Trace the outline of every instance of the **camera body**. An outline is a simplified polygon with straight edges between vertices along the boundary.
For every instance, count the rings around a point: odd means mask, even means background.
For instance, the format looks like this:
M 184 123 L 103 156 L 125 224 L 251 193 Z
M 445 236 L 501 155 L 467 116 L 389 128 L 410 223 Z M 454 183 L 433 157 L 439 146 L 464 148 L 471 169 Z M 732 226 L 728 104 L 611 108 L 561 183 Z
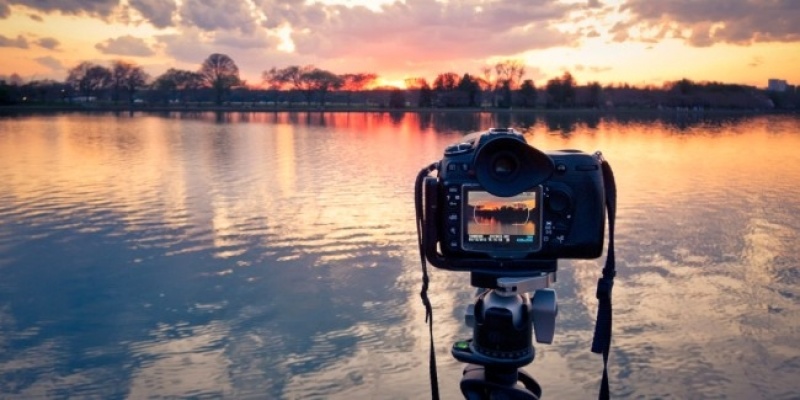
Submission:
M 605 200 L 600 156 L 587 154 L 577 150 L 564 150 L 544 153 L 529 145 L 521 134 L 509 128 L 494 128 L 484 132 L 476 132 L 465 137 L 463 142 L 447 147 L 441 160 L 436 164 L 438 176 L 427 176 L 424 181 L 424 211 L 422 240 L 426 257 L 436 267 L 450 270 L 465 271 L 492 276 L 523 276 L 544 272 L 555 272 L 557 258 L 597 258 L 602 254 L 605 223 Z

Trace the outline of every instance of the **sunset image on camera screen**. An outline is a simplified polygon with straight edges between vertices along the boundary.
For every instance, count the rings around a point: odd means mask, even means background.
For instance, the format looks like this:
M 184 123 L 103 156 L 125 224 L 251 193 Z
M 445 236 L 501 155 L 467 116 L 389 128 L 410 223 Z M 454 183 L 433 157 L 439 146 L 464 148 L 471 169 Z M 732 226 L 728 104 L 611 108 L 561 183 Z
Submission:
M 467 197 L 466 208 L 464 215 L 467 225 L 467 234 L 472 235 L 536 235 L 538 213 L 537 206 L 537 191 L 523 192 L 513 197 L 498 197 L 482 191 L 469 191 Z

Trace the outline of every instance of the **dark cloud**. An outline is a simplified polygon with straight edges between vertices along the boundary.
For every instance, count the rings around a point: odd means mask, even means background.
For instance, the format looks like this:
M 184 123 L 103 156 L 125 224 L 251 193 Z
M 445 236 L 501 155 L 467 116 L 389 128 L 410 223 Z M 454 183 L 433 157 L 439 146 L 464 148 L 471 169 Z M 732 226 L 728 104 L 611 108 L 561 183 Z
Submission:
M 119 4 L 121 0 L 5 0 L 5 6 L 12 5 L 21 5 L 29 8 L 46 12 L 59 12 L 72 15 L 89 15 L 107 17 L 111 15 L 113 11 Z M 2 9 L 4 4 L 0 2 L 0 16 L 2 16 Z
M 60 45 L 60 43 L 57 39 L 49 37 L 44 37 L 46 38 L 37 39 L 36 44 L 44 48 L 52 50 L 56 48 Z
M 105 54 L 110 54 L 128 56 L 149 56 L 155 54 L 153 50 L 145 43 L 143 39 L 128 35 L 112 39 L 108 39 L 95 45 L 95 48 Z
M 800 39 L 800 0 L 766 0 L 762 1 L 742 0 L 628 0 L 620 9 L 632 13 L 632 23 L 655 29 L 661 28 L 660 32 L 671 32 L 674 37 L 676 28 L 692 32 L 684 38 L 690 44 L 696 46 L 707 46 L 722 42 L 746 45 L 756 42 L 795 41 Z M 619 38 L 626 36 L 619 33 Z
M 3 0 L 0 0 L 0 19 L 2 19 L 7 18 L 10 14 L 10 8 L 8 4 L 8 3 Z
M 65 69 L 62 63 L 57 59 L 53 57 L 49 56 L 40 57 L 33 59 L 38 63 L 54 71 L 61 71 Z
M 129 5 L 152 23 L 156 27 L 163 28 L 173 25 L 173 14 L 178 10 L 175 2 L 168 0 L 129 0 Z
M 21 35 L 19 35 L 15 38 L 10 38 L 0 35 L 0 47 L 12 47 L 24 49 L 27 49 L 29 46 L 27 39 Z
M 203 30 L 210 31 L 221 29 L 226 30 L 237 30 L 250 33 L 257 27 L 256 17 L 250 7 L 249 2 L 242 0 L 184 0 L 180 10 L 180 14 L 182 21 L 186 24 L 198 27 Z
M 318 3 L 306 4 L 305 0 L 254 0 L 258 9 L 265 13 L 266 20 L 263 25 L 269 29 L 276 28 L 282 24 L 288 23 L 294 26 L 306 26 L 318 22 L 324 21 L 325 17 L 325 8 L 328 7 Z M 362 10 L 363 7 L 356 7 Z
M 43 18 L 38 14 L 29 14 L 29 18 L 32 20 L 39 22 L 43 22 Z

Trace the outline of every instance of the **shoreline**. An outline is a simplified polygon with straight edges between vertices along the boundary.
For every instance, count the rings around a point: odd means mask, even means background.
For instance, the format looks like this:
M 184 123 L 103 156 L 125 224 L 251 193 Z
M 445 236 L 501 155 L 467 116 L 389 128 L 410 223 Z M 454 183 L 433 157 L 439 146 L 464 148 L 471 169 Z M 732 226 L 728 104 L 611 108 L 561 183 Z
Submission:
M 422 108 L 417 107 L 393 108 L 346 106 L 329 106 L 325 107 L 313 106 L 264 106 L 232 105 L 216 106 L 212 105 L 178 106 L 163 106 L 75 105 L 49 104 L 47 105 L 12 105 L 0 106 L 0 113 L 41 112 L 90 112 L 161 113 L 166 112 L 173 113 L 224 112 L 241 113 L 290 113 L 294 112 L 309 113 L 414 113 L 422 114 L 429 113 L 496 113 L 519 114 L 580 114 L 584 115 L 597 114 L 688 115 L 714 114 L 719 115 L 729 114 L 744 115 L 798 114 L 798 110 L 767 109 L 718 109 L 714 108 L 697 110 L 668 108 L 659 109 L 639 108 L 606 108 L 602 109 L 580 108 L 549 109 L 545 108 Z

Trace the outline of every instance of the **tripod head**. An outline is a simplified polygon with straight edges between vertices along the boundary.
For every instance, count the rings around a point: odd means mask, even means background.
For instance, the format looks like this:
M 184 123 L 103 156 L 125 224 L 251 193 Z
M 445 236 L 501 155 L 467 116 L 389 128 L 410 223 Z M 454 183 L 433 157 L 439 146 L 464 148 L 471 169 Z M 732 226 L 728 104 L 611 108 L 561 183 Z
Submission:
M 453 346 L 451 353 L 457 360 L 471 364 L 465 368 L 461 389 L 466 397 L 479 399 L 497 390 L 524 396 L 518 398 L 537 399 L 541 394 L 541 389 L 533 378 L 517 369 L 532 362 L 535 356 L 532 340 L 532 331 L 535 330 L 537 343 L 552 343 L 557 313 L 556 292 L 550 288 L 556 277 L 555 272 L 542 272 L 526 276 L 497 278 L 490 288 L 478 287 L 480 292 L 475 303 L 468 306 L 465 318 L 466 324 L 473 328 L 473 339 L 456 342 Z M 472 276 L 472 282 L 486 282 L 486 277 Z M 525 389 L 517 386 L 520 381 Z
M 534 352 L 531 340 L 533 330 L 538 343 L 552 343 L 555 330 L 555 319 L 557 315 L 557 306 L 556 293 L 550 287 L 556 278 L 555 272 L 543 272 L 532 276 L 522 277 L 498 278 L 492 288 L 478 287 L 480 292 L 475 303 L 468 306 L 465 316 L 465 324 L 473 329 L 473 340 L 461 341 L 454 344 L 452 354 L 458 361 L 488 366 L 504 366 L 517 368 L 533 362 Z

